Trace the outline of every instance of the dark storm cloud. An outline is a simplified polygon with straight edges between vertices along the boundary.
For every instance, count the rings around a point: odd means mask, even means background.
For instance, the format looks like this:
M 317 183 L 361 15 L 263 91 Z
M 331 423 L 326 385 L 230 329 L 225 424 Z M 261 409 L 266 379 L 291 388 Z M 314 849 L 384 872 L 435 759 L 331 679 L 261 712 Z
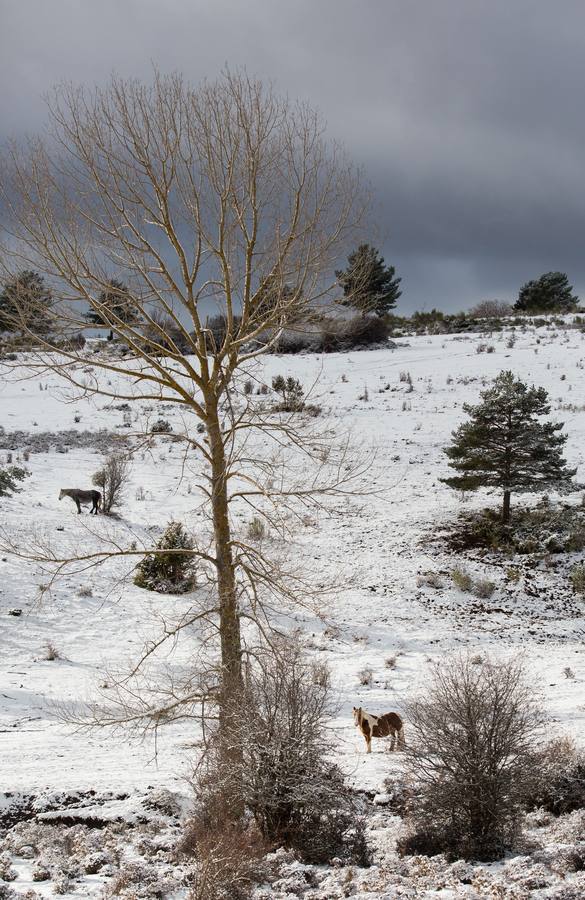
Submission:
M 343 140 L 356 160 L 365 166 L 377 200 L 378 244 L 403 275 L 404 307 L 463 307 L 489 296 L 512 298 L 523 281 L 551 268 L 566 270 L 578 289 L 585 296 L 585 118 L 582 111 L 585 82 L 585 4 L 580 0 L 551 3 L 547 0 L 309 0 L 111 0 L 92 3 L 79 0 L 0 0 L 1 19 L 0 76 L 0 118 L 3 135 L 41 128 L 45 116 L 41 95 L 53 83 L 64 79 L 89 83 L 105 81 L 111 71 L 148 78 L 154 63 L 163 70 L 180 69 L 192 80 L 216 75 L 225 63 L 274 80 L 280 89 L 313 102 L 327 118 L 331 134 Z

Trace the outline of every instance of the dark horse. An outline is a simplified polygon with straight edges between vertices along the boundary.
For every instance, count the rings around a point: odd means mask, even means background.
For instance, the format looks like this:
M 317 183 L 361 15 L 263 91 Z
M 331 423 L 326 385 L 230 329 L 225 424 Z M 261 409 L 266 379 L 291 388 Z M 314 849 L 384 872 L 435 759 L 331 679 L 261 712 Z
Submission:
M 76 503 L 78 514 L 81 514 L 81 505 L 92 504 L 90 514 L 98 514 L 101 501 L 101 493 L 96 490 L 66 489 L 60 489 L 59 500 L 66 496 L 69 497 Z

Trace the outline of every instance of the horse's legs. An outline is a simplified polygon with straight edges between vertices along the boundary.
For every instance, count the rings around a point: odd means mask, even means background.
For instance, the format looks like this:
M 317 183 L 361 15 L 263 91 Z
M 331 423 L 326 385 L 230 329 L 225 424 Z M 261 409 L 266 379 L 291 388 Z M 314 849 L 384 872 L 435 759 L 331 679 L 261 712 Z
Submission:
M 372 736 L 369 735 L 365 736 L 365 737 L 367 748 L 366 752 L 371 754 L 371 737 Z
M 81 507 L 80 502 L 76 497 L 75 500 L 77 507 L 78 514 L 81 514 Z
M 396 732 L 392 730 L 391 735 L 391 743 L 390 750 L 391 752 L 395 750 L 396 742 Z

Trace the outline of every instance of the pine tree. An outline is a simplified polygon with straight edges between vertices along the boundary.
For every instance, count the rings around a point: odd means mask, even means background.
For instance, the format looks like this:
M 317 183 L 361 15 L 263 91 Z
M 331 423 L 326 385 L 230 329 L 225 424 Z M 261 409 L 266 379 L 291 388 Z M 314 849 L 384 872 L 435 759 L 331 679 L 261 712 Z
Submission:
M 340 270 L 335 273 L 344 291 L 344 298 L 340 303 L 358 309 L 363 315 L 372 312 L 381 317 L 395 307 L 398 299 L 401 295 L 400 284 L 401 278 L 395 278 L 395 267 L 384 265 L 384 260 L 375 248 L 367 244 L 361 244 L 348 258 L 348 266 L 346 270 Z
M 86 314 L 86 318 L 93 324 L 111 328 L 120 323 L 131 325 L 137 323 L 137 316 L 128 287 L 122 282 L 116 279 L 110 279 L 107 288 L 99 295 L 99 302 L 104 305 L 100 310 L 92 309 Z M 113 340 L 113 330 L 110 329 L 109 340 Z
M 549 312 L 564 313 L 573 311 L 579 303 L 579 297 L 573 294 L 573 288 L 569 283 L 567 275 L 561 272 L 547 272 L 537 279 L 528 282 L 521 288 L 518 299 L 514 305 L 514 310 L 526 312 Z
M 538 417 L 550 414 L 550 406 L 545 388 L 529 387 L 509 371 L 502 371 L 495 379 L 493 385 L 481 394 L 481 403 L 474 405 L 465 404 L 463 408 L 471 418 L 453 432 L 453 444 L 444 451 L 450 459 L 449 466 L 460 474 L 440 480 L 453 488 L 466 491 L 472 491 L 482 487 L 492 487 L 503 491 L 502 522 L 507 523 L 510 519 L 510 499 L 512 493 L 534 492 L 546 488 L 566 490 L 577 469 L 568 469 L 561 453 L 567 437 L 559 433 L 564 423 L 541 422 Z
M 11 281 L 6 283 L 0 297 L 0 332 L 5 331 L 13 332 L 20 331 L 24 335 L 27 331 L 37 335 L 46 334 L 49 329 L 49 311 L 52 300 L 52 294 L 45 284 L 44 279 L 39 273 L 29 270 L 23 270 Z
M 167 552 L 149 554 L 144 557 L 136 568 L 134 583 L 139 587 L 162 593 L 185 593 L 193 590 L 196 584 L 195 567 L 196 554 L 190 552 L 194 545 L 193 539 L 186 533 L 183 525 L 179 522 L 171 521 L 157 544 L 157 550 Z

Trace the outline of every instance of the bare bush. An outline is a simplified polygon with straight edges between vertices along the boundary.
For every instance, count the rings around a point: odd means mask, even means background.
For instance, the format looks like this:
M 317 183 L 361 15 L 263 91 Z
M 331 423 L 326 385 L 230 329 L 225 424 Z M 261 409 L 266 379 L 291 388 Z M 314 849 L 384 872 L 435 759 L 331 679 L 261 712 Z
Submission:
M 247 529 L 247 536 L 249 540 L 256 541 L 261 541 L 266 535 L 266 526 L 264 520 L 258 516 L 254 516 L 249 523 Z
M 263 839 L 259 831 L 254 825 L 240 826 L 225 821 L 223 829 L 209 830 L 199 819 L 195 818 L 188 821 L 178 848 L 181 855 L 195 858 L 195 867 L 190 879 L 189 900 L 239 900 L 244 900 L 250 896 L 250 891 L 255 883 L 265 880 L 269 867 L 265 857 L 270 848 Z
M 114 509 L 120 506 L 125 488 L 129 480 L 130 470 L 130 458 L 119 453 L 115 453 L 108 457 L 103 467 L 92 476 L 92 483 L 102 489 L 102 512 L 108 516 Z
M 373 676 L 373 672 L 371 668 L 365 667 L 358 672 L 358 677 L 360 685 L 365 686 L 371 685 Z
M 240 784 L 244 802 L 265 841 L 275 846 L 283 846 L 296 850 L 306 862 L 325 863 L 335 856 L 363 864 L 368 856 L 363 827 L 354 796 L 346 784 L 341 770 L 326 758 L 328 747 L 325 724 L 330 702 L 330 681 L 327 671 L 306 658 L 293 638 L 257 655 L 257 664 L 248 668 L 243 695 L 229 711 L 230 723 L 229 733 L 238 748 L 231 765 L 225 765 L 230 753 L 220 749 L 221 737 L 214 739 L 196 774 L 194 783 L 197 799 L 196 819 L 211 833 L 223 829 L 229 816 L 234 783 Z
M 473 583 L 471 591 L 473 595 L 481 599 L 489 599 L 493 594 L 496 587 L 495 583 L 485 578 L 478 578 L 473 580 Z
M 483 300 L 470 310 L 469 316 L 476 319 L 483 318 L 500 318 L 512 315 L 513 309 L 511 305 L 501 300 L 494 299 L 494 300 Z
M 47 661 L 53 661 L 61 659 L 61 654 L 57 647 L 52 641 L 48 640 L 45 644 L 44 656 L 42 657 Z
M 543 808 L 557 816 L 565 814 L 585 807 L 585 751 L 577 747 L 572 739 L 567 737 L 559 737 L 547 743 L 539 757 L 538 764 L 536 768 L 537 778 L 527 798 L 527 802 L 530 808 Z
M 443 588 L 443 581 L 439 573 L 431 571 L 419 574 L 416 581 L 418 587 L 427 586 L 437 589 Z
M 406 751 L 409 773 L 417 783 L 418 793 L 416 804 L 409 812 L 413 833 L 401 843 L 402 852 L 446 853 L 452 856 L 485 860 L 498 858 L 513 844 L 519 834 L 522 810 L 526 793 L 533 781 L 539 731 L 544 719 L 521 663 L 514 661 L 497 662 L 486 658 L 479 664 L 468 657 L 457 657 L 445 663 L 436 665 L 429 687 L 410 704 L 408 711 L 410 741 Z

